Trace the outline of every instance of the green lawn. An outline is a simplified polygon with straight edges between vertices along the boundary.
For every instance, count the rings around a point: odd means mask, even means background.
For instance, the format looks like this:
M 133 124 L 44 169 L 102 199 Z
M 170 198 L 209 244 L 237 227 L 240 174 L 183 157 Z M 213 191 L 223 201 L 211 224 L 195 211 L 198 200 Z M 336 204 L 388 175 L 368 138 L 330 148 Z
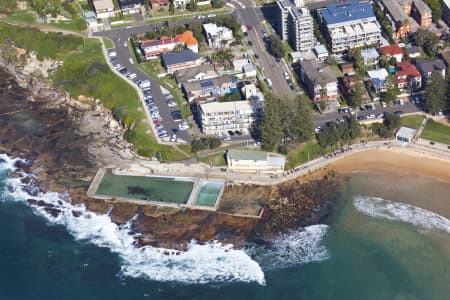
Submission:
M 424 116 L 420 115 L 414 115 L 410 116 L 406 116 L 401 118 L 401 125 L 404 126 L 416 129 L 416 130 L 419 129 L 422 122 L 424 118 Z
M 296 148 L 289 151 L 287 155 L 287 162 L 285 168 L 290 169 L 306 162 L 309 160 L 313 160 L 321 155 L 321 150 L 320 146 L 316 143 L 308 142 L 309 143 L 303 144 Z
M 226 162 L 224 155 L 224 153 L 220 153 L 214 155 L 201 158 L 200 157 L 200 161 L 206 164 L 210 164 L 210 163 L 214 166 L 225 166 L 227 165 Z
M 115 47 L 114 44 L 111 39 L 107 38 L 103 38 L 103 42 L 105 46 L 107 49 L 111 49 Z
M 450 127 L 434 121 L 435 120 L 429 119 L 421 136 L 421 138 L 422 138 L 450 145 Z
M 6 19 L 7 21 L 23 23 L 30 24 L 34 23 L 36 21 L 35 14 L 35 13 L 28 11 L 21 11 L 12 14 L 6 17 Z
M 35 51 L 39 60 L 47 57 L 64 61 L 52 76 L 55 85 L 64 89 L 74 96 L 82 95 L 91 96 L 101 100 L 103 105 L 113 111 L 115 116 L 123 122 L 127 128 L 126 139 L 133 144 L 138 153 L 144 156 L 151 157 L 157 153 L 164 160 L 179 160 L 187 158 L 170 146 L 158 144 L 150 129 L 140 100 L 135 89 L 120 77 L 111 71 L 106 63 L 98 40 L 79 37 L 72 35 L 65 35 L 51 32 L 45 33 L 36 29 L 15 27 L 0 23 L 0 44 L 7 39 L 12 40 L 19 48 L 25 48 L 29 51 Z

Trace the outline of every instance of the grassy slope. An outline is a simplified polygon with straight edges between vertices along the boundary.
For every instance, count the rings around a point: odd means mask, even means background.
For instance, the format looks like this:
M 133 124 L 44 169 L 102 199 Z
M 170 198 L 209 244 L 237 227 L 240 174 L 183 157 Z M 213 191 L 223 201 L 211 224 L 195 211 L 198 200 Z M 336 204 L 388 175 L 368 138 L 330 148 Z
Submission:
M 290 150 L 287 155 L 287 161 L 285 169 L 289 169 L 295 167 L 308 161 L 309 157 L 309 160 L 313 160 L 321 155 L 321 151 L 320 146 L 316 143 L 312 142 L 308 142 L 299 146 L 294 149 Z
M 139 154 L 150 157 L 156 152 L 160 152 L 163 160 L 179 160 L 187 158 L 169 146 L 157 144 L 156 139 L 152 135 L 144 113 L 141 102 L 135 90 L 121 78 L 111 71 L 105 62 L 99 42 L 94 39 L 84 39 L 80 37 L 55 33 L 44 33 L 35 29 L 14 27 L 0 23 L 0 43 L 8 39 L 13 41 L 18 47 L 25 48 L 29 51 L 35 51 L 39 60 L 47 57 L 61 60 L 65 63 L 53 74 L 53 79 L 56 85 L 65 89 L 75 96 L 80 95 L 92 96 L 101 100 L 104 105 L 112 110 L 117 118 L 121 120 L 128 128 L 126 136 L 127 140 L 133 143 Z
M 421 138 L 427 139 L 438 142 L 450 145 L 450 127 L 434 121 L 435 120 L 429 119 L 421 136 Z
M 411 116 L 406 116 L 401 118 L 401 125 L 404 126 L 416 129 L 416 130 L 419 129 L 420 126 L 424 118 L 422 115 L 413 115 Z

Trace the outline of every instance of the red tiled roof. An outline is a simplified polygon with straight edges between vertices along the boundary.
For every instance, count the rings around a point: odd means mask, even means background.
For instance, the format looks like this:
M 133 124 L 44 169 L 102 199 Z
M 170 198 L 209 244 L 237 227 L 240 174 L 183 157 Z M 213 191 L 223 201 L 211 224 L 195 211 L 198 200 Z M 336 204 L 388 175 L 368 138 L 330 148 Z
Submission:
M 391 55 L 392 56 L 401 54 L 402 55 L 404 54 L 404 50 L 397 45 L 391 45 L 387 46 L 381 47 L 380 46 L 379 51 L 383 54 Z
M 399 70 L 395 73 L 396 77 L 401 77 L 405 76 L 410 77 L 421 77 L 421 75 L 416 66 L 412 64 L 408 61 L 402 61 L 404 62 L 400 62 L 396 65 Z
M 153 4 L 168 3 L 171 1 L 169 0 L 150 0 L 150 3 Z

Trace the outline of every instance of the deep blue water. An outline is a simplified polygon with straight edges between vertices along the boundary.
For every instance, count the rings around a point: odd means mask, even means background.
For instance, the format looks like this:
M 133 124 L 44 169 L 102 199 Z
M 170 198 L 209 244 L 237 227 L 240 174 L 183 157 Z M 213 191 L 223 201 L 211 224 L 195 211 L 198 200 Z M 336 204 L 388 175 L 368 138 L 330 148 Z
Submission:
M 109 248 L 93 245 L 89 240 L 75 239 L 65 226 L 52 224 L 22 201 L 14 201 L 3 193 L 0 202 L 0 299 L 171 299 L 413 299 L 447 299 L 450 294 L 450 239 L 447 219 L 434 216 L 415 214 L 413 218 L 424 218 L 423 224 L 433 223 L 434 218 L 438 221 L 437 228 L 429 228 L 406 221 L 389 220 L 385 218 L 373 217 L 356 210 L 353 204 L 354 195 L 363 190 L 369 195 L 381 196 L 371 192 L 371 188 L 379 188 L 379 182 L 390 182 L 390 177 L 380 175 L 375 183 L 357 176 L 351 178 L 337 213 L 321 245 L 326 249 L 328 259 L 302 264 L 292 264 L 273 271 L 263 253 L 256 258 L 264 271 L 266 285 L 250 282 L 226 282 L 198 284 L 186 284 L 174 282 L 164 282 L 128 276 L 121 272 L 124 261 L 120 254 L 110 252 Z M 429 185 L 441 189 L 439 204 L 449 205 L 447 194 L 450 190 L 450 184 L 428 181 Z M 391 196 L 390 200 L 396 201 L 397 193 L 386 190 L 386 194 Z M 0 177 L 0 190 L 4 188 L 5 171 Z M 400 214 L 412 208 L 400 207 Z M 296 253 L 285 254 L 288 261 Z M 178 272 L 182 272 L 184 267 L 174 267 Z M 420 197 L 421 192 L 415 192 L 416 197 Z M 309 255 L 307 251 L 298 255 Z

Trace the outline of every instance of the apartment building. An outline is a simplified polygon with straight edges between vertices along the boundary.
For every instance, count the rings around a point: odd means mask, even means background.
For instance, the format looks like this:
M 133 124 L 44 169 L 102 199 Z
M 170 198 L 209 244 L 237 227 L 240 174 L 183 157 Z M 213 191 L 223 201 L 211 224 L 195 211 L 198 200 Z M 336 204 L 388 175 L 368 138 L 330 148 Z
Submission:
M 316 41 L 313 30 L 313 20 L 309 10 L 304 6 L 302 1 L 295 1 L 295 3 L 289 0 L 281 0 L 277 1 L 278 15 L 278 32 L 282 40 L 287 41 L 295 51 L 306 52 L 310 50 L 314 47 Z
M 182 45 L 191 50 L 195 53 L 198 53 L 198 43 L 194 36 L 192 31 L 185 31 L 184 33 L 176 35 L 170 38 L 165 36 L 160 37 L 160 39 L 156 40 L 153 39 L 149 40 L 145 40 L 140 42 L 140 47 L 146 59 L 151 59 L 158 55 L 172 51 L 177 45 Z
M 400 39 L 406 37 L 412 30 L 412 23 L 409 19 L 409 17 L 402 6 L 402 4 L 397 0 L 382 0 L 382 4 L 384 7 L 384 11 L 387 12 L 387 17 L 391 22 L 393 30 L 393 39 Z
M 199 100 L 206 99 L 212 97 L 218 97 L 233 93 L 238 90 L 236 80 L 233 76 L 229 75 L 224 75 L 218 77 L 189 82 L 184 82 L 182 85 L 187 98 L 188 102 L 192 102 L 195 100 Z
M 309 96 L 314 102 L 325 101 L 333 101 L 337 100 L 338 96 L 338 84 L 337 79 L 332 70 L 328 67 L 324 67 L 319 63 L 314 60 L 304 60 L 300 62 L 300 76 L 302 81 L 305 85 L 306 91 Z
M 361 47 L 379 43 L 381 36 L 381 28 L 377 21 L 370 2 L 366 1 L 353 1 L 335 4 L 331 4 L 322 9 L 318 9 L 319 22 L 332 52 L 338 52 L 347 50 L 356 47 Z
M 263 108 L 262 102 L 258 101 L 253 101 L 244 100 L 240 101 L 216 102 L 200 103 L 197 107 L 197 119 L 202 130 L 202 132 L 208 135 L 220 134 L 230 130 L 234 131 L 237 130 L 245 130 L 249 131 L 257 120 L 262 116 Z
M 208 43 L 208 46 L 212 48 L 220 48 L 227 44 L 228 44 L 233 41 L 233 34 L 232 30 L 226 27 L 222 26 L 217 26 L 216 24 L 212 23 L 206 23 L 202 25 L 205 36 Z
M 432 24 L 432 12 L 430 8 L 421 0 L 413 0 L 411 10 L 411 16 L 414 18 L 421 28 L 431 28 Z
M 416 66 L 412 64 L 408 61 L 403 61 L 396 64 L 396 70 L 397 70 L 395 74 L 397 82 L 398 87 L 401 91 L 406 92 L 417 90 L 421 88 L 422 84 L 422 77 Z

